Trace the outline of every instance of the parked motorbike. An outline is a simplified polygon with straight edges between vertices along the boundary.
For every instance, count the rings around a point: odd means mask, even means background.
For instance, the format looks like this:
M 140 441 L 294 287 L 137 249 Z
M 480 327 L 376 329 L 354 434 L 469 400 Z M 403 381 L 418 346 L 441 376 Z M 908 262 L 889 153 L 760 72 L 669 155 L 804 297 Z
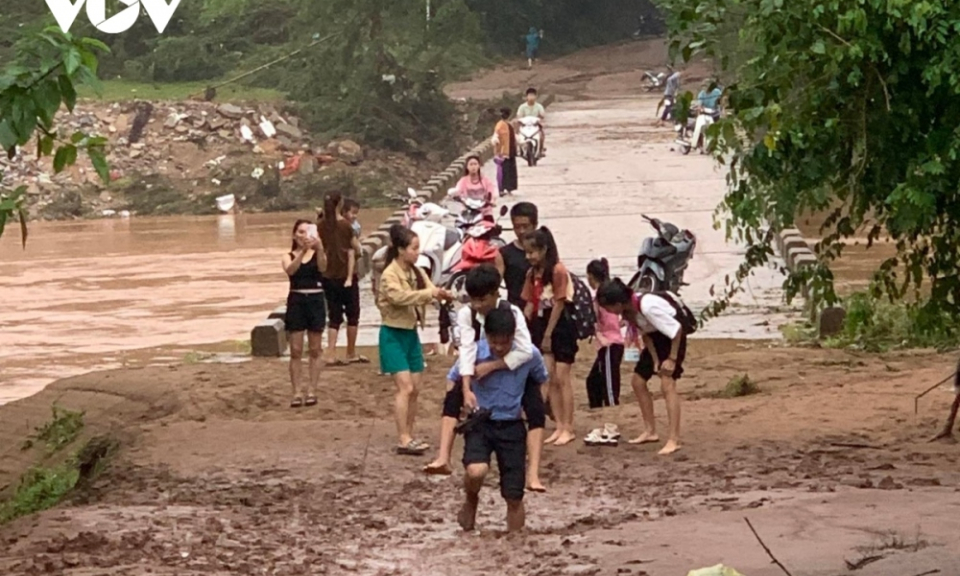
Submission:
M 680 287 L 685 285 L 683 277 L 696 246 L 696 236 L 688 230 L 681 230 L 673 224 L 656 218 L 652 218 L 642 214 L 642 218 L 653 227 L 657 233 L 656 237 L 644 238 L 637 260 L 638 270 L 630 281 L 629 287 L 636 292 L 665 291 L 679 293 Z
M 518 119 L 520 126 L 517 132 L 517 154 L 526 160 L 529 166 L 535 166 L 541 157 L 542 152 L 542 130 L 539 117 L 530 116 Z
M 667 74 L 663 72 L 654 74 L 653 72 L 648 71 L 644 71 L 641 85 L 645 91 L 650 92 L 662 88 L 667 78 Z

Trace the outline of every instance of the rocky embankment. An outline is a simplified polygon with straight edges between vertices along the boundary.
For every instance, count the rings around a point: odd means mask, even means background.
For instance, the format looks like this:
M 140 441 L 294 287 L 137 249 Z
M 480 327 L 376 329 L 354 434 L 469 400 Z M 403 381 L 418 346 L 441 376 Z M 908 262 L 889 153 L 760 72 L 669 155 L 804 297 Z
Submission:
M 64 109 L 58 117 L 60 136 L 67 140 L 76 131 L 107 137 L 111 181 L 105 184 L 98 177 L 88 159 L 81 154 L 76 165 L 56 174 L 50 157 L 38 159 L 32 146 L 22 148 L 14 159 L 0 158 L 3 189 L 27 185 L 29 211 L 32 218 L 55 219 L 109 216 L 126 210 L 132 215 L 203 214 L 217 212 L 215 197 L 234 193 L 240 211 L 296 210 L 316 206 L 327 191 L 338 190 L 374 205 L 383 202 L 383 193 L 426 179 L 445 160 L 433 152 L 418 160 L 404 155 L 364 148 L 349 139 L 325 141 L 309 134 L 296 117 L 271 104 L 242 105 L 229 103 L 132 101 L 123 103 L 81 102 L 71 114 Z

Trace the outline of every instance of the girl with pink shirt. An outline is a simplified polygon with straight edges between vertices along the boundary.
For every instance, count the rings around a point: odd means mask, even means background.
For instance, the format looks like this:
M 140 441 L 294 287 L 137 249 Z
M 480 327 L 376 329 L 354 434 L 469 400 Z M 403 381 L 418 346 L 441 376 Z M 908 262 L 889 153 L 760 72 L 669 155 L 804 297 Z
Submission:
M 608 406 L 619 405 L 621 382 L 620 369 L 624 354 L 624 340 L 621 317 L 595 304 L 597 321 L 595 338 L 598 351 L 597 357 L 586 381 L 586 387 L 590 409 Z M 595 292 L 599 286 L 610 280 L 609 264 L 605 258 L 589 262 L 587 269 L 587 276 L 590 287 Z
M 465 167 L 465 174 L 458 182 L 456 186 L 456 195 L 462 199 L 468 199 L 484 200 L 490 207 L 494 204 L 498 194 L 496 185 L 487 178 L 481 174 L 481 162 L 479 156 L 471 155 L 467 160 Z M 492 209 L 488 210 L 492 213 Z

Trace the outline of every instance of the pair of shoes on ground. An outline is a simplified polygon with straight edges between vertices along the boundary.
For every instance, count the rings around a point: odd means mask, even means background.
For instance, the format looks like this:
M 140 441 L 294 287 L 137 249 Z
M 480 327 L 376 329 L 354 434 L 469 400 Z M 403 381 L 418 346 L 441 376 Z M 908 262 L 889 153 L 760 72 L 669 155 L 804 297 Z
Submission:
M 584 439 L 584 443 L 589 446 L 617 446 L 621 435 L 619 431 L 618 426 L 614 424 L 607 423 L 601 428 L 597 428 L 591 431 Z

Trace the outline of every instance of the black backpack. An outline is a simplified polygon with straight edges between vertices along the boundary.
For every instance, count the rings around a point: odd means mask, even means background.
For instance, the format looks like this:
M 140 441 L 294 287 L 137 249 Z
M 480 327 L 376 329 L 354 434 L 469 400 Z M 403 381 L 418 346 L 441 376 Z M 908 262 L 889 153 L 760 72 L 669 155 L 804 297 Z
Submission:
M 475 333 L 475 341 L 479 342 L 482 334 L 477 311 L 471 308 L 471 317 L 472 323 Z M 508 311 L 512 312 L 512 306 L 509 301 L 501 299 L 497 305 L 496 309 Z
M 569 276 L 574 285 L 574 293 L 572 302 L 568 303 L 566 310 L 569 314 L 576 327 L 577 335 L 580 340 L 591 338 L 596 334 L 595 330 L 597 321 L 593 297 L 588 287 L 584 281 L 571 272 Z
M 684 334 L 689 335 L 695 333 L 698 328 L 698 321 L 695 314 L 692 311 L 678 296 L 668 291 L 655 291 L 639 295 L 638 308 L 643 297 L 648 294 L 652 294 L 661 297 L 666 301 L 675 309 L 676 315 L 676 319 L 680 324 L 683 330 Z

